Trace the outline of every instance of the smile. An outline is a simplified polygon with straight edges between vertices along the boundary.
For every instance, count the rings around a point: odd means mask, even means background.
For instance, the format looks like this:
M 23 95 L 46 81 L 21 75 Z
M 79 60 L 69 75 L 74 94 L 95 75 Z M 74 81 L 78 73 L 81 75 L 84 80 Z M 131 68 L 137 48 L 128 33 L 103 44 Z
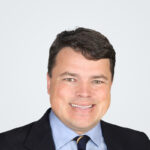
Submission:
M 93 106 L 94 105 L 90 105 L 84 106 L 75 104 L 71 104 L 72 107 L 76 108 L 85 109 L 92 108 Z

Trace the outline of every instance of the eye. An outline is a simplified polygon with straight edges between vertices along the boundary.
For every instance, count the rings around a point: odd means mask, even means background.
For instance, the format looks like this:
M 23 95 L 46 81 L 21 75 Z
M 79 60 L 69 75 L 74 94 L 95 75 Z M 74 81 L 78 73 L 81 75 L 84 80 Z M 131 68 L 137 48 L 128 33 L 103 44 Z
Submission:
M 73 78 L 65 78 L 62 80 L 70 82 L 75 82 L 77 80 Z
M 99 80 L 93 80 L 92 83 L 95 84 L 100 84 L 105 83 L 103 81 Z

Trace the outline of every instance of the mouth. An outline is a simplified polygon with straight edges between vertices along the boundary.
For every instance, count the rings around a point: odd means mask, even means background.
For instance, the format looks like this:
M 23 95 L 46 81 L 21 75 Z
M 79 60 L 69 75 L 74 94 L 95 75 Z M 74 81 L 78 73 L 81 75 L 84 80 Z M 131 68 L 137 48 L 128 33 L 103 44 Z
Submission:
M 73 104 L 69 104 L 72 106 L 70 107 L 77 108 L 84 110 L 89 109 L 95 106 L 93 105 L 95 104 L 87 105 L 83 105 Z

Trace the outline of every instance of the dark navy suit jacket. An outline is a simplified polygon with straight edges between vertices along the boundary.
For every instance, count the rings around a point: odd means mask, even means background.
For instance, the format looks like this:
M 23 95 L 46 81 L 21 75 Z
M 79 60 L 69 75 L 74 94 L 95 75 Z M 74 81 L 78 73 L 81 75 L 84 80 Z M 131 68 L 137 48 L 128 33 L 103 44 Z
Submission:
M 48 109 L 47 111 L 41 119 L 37 121 L 22 127 L 17 128 L 0 134 L 0 150 L 55 150 L 55 147 L 49 122 L 49 113 L 51 109 Z M 101 120 L 101 124 L 103 136 L 108 149 L 109 150 L 150 150 L 150 141 L 146 135 L 144 133 L 126 128 L 121 127 L 107 123 Z

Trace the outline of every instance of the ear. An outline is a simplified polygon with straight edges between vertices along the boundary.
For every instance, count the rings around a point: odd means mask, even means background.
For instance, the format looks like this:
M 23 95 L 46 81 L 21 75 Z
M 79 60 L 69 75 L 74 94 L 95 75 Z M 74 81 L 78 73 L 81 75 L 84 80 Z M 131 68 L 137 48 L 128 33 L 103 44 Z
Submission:
M 47 75 L 47 93 L 50 94 L 50 78 L 48 72 Z

